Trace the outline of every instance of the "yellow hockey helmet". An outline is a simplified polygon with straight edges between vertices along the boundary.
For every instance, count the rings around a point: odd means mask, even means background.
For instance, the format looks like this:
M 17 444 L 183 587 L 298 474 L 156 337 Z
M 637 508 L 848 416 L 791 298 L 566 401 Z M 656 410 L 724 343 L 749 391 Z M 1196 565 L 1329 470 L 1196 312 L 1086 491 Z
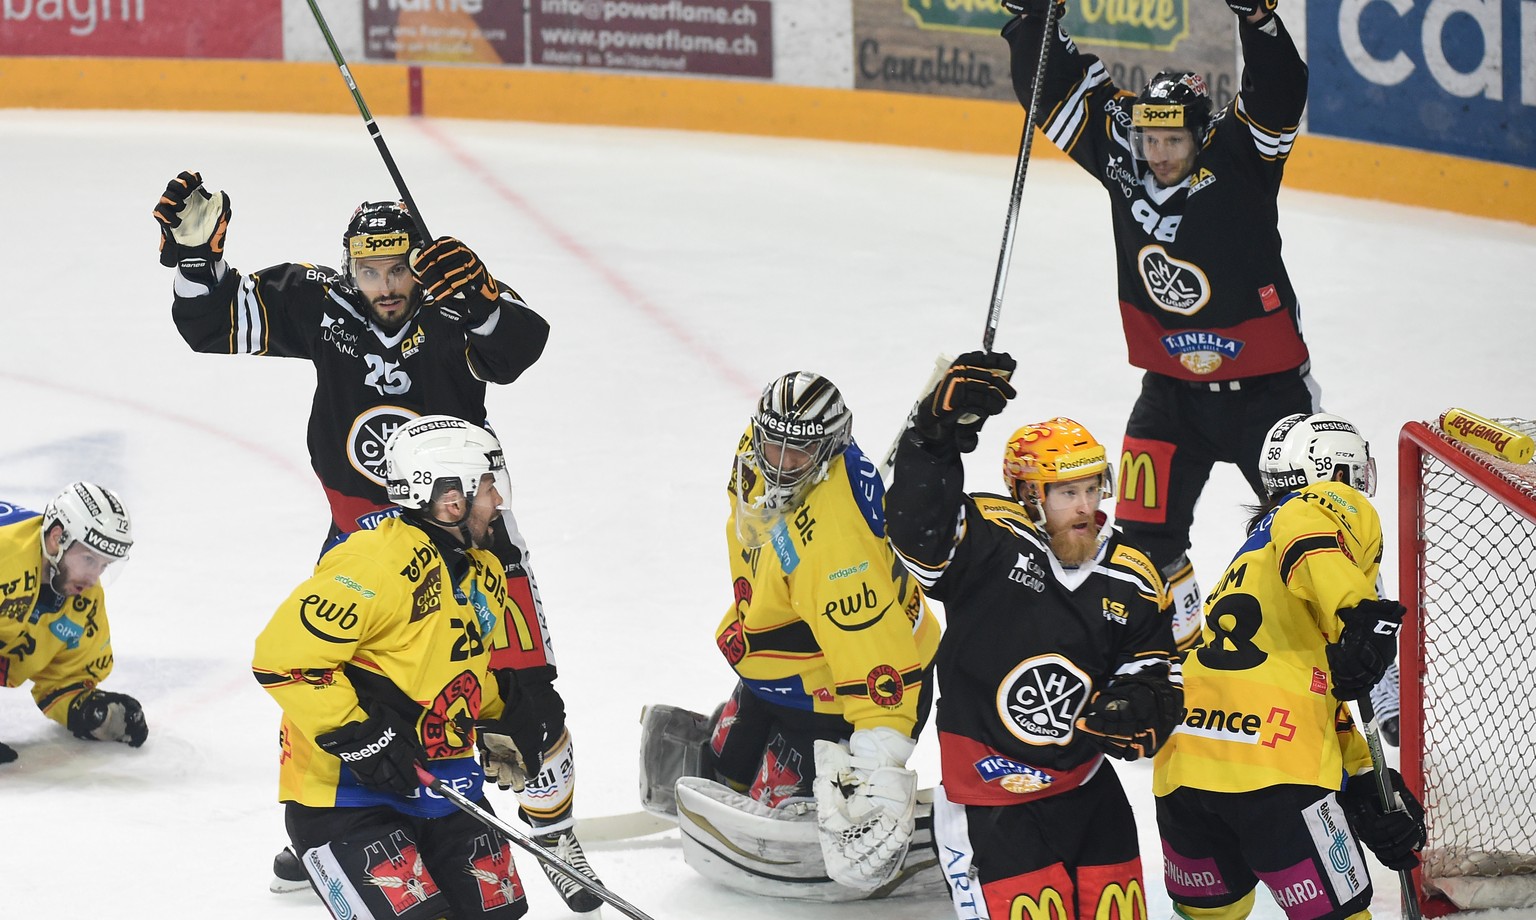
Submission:
M 1003 475 L 1011 493 L 1022 502 L 1039 502 L 1045 484 L 1079 479 L 1102 474 L 1102 484 L 1106 498 L 1112 493 L 1112 474 L 1109 468 L 1106 449 L 1082 425 L 1067 417 L 1057 417 L 1042 422 L 1026 425 L 1016 430 L 1009 438 L 1004 452 Z

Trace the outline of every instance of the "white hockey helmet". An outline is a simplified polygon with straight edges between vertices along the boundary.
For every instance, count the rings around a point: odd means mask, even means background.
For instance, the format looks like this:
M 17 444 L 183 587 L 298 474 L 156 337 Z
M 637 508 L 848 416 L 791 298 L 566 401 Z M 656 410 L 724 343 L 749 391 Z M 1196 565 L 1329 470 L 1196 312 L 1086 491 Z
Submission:
M 42 517 L 43 555 L 49 564 L 58 568 L 66 551 L 77 542 L 95 551 L 107 564 L 126 559 L 133 543 L 130 518 L 122 502 L 113 491 L 92 483 L 77 481 L 68 485 L 45 507 Z M 50 555 L 47 548 L 47 536 L 56 524 L 63 528 L 57 550 Z
M 429 415 L 414 419 L 398 427 L 385 444 L 385 474 L 387 493 L 390 501 L 408 510 L 428 509 L 432 502 L 450 490 L 461 491 L 468 502 L 472 502 L 486 474 L 493 476 L 501 501 L 497 507 L 506 508 L 511 495 L 501 445 L 495 435 L 485 429 L 458 418 L 444 415 Z
M 1340 416 L 1324 413 L 1309 415 L 1298 413 L 1283 418 L 1271 428 L 1263 445 L 1259 466 L 1261 479 L 1267 493 L 1271 496 L 1302 488 L 1313 483 L 1341 479 L 1338 470 L 1346 470 L 1341 480 L 1369 497 L 1375 494 L 1376 469 L 1367 444 L 1354 425 Z

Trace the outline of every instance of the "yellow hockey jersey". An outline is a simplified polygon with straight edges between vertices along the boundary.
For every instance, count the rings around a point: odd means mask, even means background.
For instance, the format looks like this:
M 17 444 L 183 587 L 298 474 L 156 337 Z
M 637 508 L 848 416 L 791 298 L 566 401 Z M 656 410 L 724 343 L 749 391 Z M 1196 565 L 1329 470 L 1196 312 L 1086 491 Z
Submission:
M 1339 638 L 1343 626 L 1336 612 L 1377 596 L 1375 586 L 1384 546 L 1378 514 L 1365 496 L 1344 483 L 1322 481 L 1290 494 L 1255 528 L 1207 599 L 1202 644 L 1189 653 L 1184 664 L 1185 711 L 1180 725 L 1155 760 L 1154 793 L 1160 796 L 1182 786 L 1220 792 L 1244 792 L 1280 784 L 1303 784 L 1338 790 L 1346 777 L 1369 767 L 1369 751 L 1345 708 L 1332 694 L 1325 647 Z
M 375 529 L 354 533 L 323 555 L 311 576 L 290 594 L 255 641 L 254 676 L 282 707 L 279 800 L 321 807 L 387 804 L 405 813 L 431 817 L 449 813 L 454 807 L 423 788 L 408 798 L 359 785 L 339 759 L 316 746 L 315 737 L 388 708 L 414 726 L 431 772 L 470 798 L 478 798 L 483 774 L 474 757 L 474 719 L 499 716 L 504 706 L 495 680 L 488 675 L 491 647 L 505 643 L 503 614 L 507 596 L 502 566 L 488 550 L 469 549 L 462 576 L 455 580 L 441 550 L 423 530 L 398 518 L 387 518 Z
M 45 715 L 61 725 L 66 725 L 69 705 L 80 693 L 96 687 L 111 673 L 114 663 L 102 588 L 99 583 L 75 597 L 62 597 L 45 585 L 41 540 L 41 515 L 0 501 L 0 686 L 17 687 L 30 680 L 34 700 Z
M 771 525 L 767 543 L 753 549 L 742 544 L 736 525 L 738 490 L 745 489 L 748 501 L 762 493 L 761 477 L 746 458 L 751 447 L 748 434 L 738 444 L 736 469 L 729 486 L 732 510 L 725 529 L 734 599 L 716 630 L 717 646 L 747 687 L 759 697 L 777 705 L 843 716 L 855 730 L 884 726 L 908 733 L 915 729 L 924 673 L 937 651 L 940 628 L 918 584 L 913 580 L 886 540 L 883 509 L 884 487 L 876 469 L 854 443 L 831 461 L 826 479 L 814 486 L 802 504 Z

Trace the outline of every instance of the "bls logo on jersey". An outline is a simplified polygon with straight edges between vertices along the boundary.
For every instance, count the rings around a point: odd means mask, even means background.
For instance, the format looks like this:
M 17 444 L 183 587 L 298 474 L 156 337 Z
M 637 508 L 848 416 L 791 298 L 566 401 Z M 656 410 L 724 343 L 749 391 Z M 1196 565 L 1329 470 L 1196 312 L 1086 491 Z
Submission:
M 1005 727 L 1019 740 L 1029 744 L 1061 746 L 1071 742 L 1074 720 L 1088 698 L 1091 681 L 1072 661 L 1060 655 L 1050 654 L 1028 659 L 1020 663 L 1000 682 L 996 700 L 998 714 Z
M 348 434 L 346 447 L 349 463 L 357 472 L 378 486 L 384 486 L 384 447 L 389 437 L 398 427 L 418 417 L 417 413 L 400 406 L 385 405 L 372 408 L 359 415 L 354 421 Z

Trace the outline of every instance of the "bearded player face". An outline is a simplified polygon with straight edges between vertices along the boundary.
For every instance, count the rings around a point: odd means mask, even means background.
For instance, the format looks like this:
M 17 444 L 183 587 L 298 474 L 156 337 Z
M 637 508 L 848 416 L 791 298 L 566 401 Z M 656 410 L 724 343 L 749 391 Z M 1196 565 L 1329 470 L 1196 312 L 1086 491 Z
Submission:
M 1064 566 L 1073 567 L 1087 562 L 1098 551 L 1100 526 L 1097 515 L 1104 491 L 1101 473 L 1092 476 L 1047 484 L 1042 505 L 1045 518 L 1044 527 L 1050 539 L 1054 554 Z
M 409 320 L 420 298 L 419 287 L 409 268 L 407 256 L 402 255 L 355 259 L 353 269 L 358 291 L 364 299 L 369 318 L 386 333 L 396 332 Z

